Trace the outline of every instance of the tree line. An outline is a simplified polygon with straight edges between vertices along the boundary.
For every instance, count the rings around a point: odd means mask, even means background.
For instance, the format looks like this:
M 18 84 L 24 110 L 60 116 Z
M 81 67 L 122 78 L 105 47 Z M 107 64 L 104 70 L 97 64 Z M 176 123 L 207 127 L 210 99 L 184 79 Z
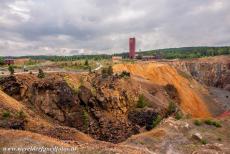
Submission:
M 193 47 L 173 48 L 155 50 L 143 51 L 136 53 L 140 56 L 156 56 L 157 58 L 168 59 L 173 59 L 177 58 L 181 59 L 188 58 L 198 58 L 210 56 L 225 55 L 226 55 L 230 54 L 230 47 L 226 46 L 227 47 Z M 22 58 L 29 58 L 33 60 L 41 60 L 60 61 L 66 61 L 85 60 L 96 60 L 111 59 L 112 56 L 121 56 L 124 58 L 128 58 L 128 54 L 127 52 L 125 53 L 121 53 L 110 55 L 105 54 L 95 55 L 83 55 L 63 56 L 44 56 L 46 55 L 38 56 L 28 56 L 14 57 L 10 57 L 15 59 Z M 4 65 L 4 61 L 3 57 L 0 57 L 0 65 Z

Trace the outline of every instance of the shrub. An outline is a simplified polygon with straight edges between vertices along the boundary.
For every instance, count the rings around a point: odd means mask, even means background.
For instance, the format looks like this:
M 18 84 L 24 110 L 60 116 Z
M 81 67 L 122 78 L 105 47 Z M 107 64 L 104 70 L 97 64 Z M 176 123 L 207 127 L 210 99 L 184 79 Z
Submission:
M 122 78 L 130 77 L 130 72 L 124 71 L 122 71 L 122 72 L 119 76 Z
M 4 58 L 2 57 L 0 57 L 0 65 L 4 65 Z
M 11 116 L 10 112 L 8 111 L 4 111 L 2 114 L 3 119 L 4 118 L 7 118 Z
M 168 115 L 170 115 L 174 113 L 175 113 L 177 108 L 175 103 L 172 101 L 170 101 L 168 108 Z
M 152 128 L 154 128 L 161 122 L 162 118 L 160 115 L 157 115 L 156 119 L 154 119 L 152 126 Z
M 195 120 L 194 123 L 196 126 L 199 126 L 203 123 L 199 120 Z
M 15 71 L 14 72 L 14 67 L 11 65 L 9 65 L 8 70 L 9 71 L 11 75 L 13 75 Z
M 214 120 L 212 125 L 216 127 L 222 127 L 220 123 L 216 121 L 215 122 Z
M 38 78 L 44 78 L 45 76 L 45 75 L 42 69 L 39 69 Z
M 86 59 L 84 65 L 87 66 L 89 65 L 88 59 L 87 61 Z
M 220 123 L 216 121 L 214 121 L 210 119 L 206 119 L 205 121 L 204 119 L 204 123 L 208 125 L 211 125 L 217 127 L 222 127 Z
M 113 69 L 111 65 L 107 68 L 103 68 L 101 72 L 103 77 L 106 77 L 114 75 L 113 74 Z
M 25 113 L 21 110 L 21 112 L 20 110 L 17 114 L 17 117 L 20 119 L 25 119 L 26 117 Z
M 177 112 L 175 116 L 175 119 L 178 120 L 182 119 L 183 116 L 181 112 Z
M 209 119 L 205 120 L 204 119 L 204 123 L 208 125 L 212 125 L 212 121 Z
M 108 75 L 111 75 L 109 76 L 113 75 L 113 69 L 111 65 L 109 66 L 107 71 Z
M 140 94 L 136 107 L 139 108 L 143 108 L 147 106 L 147 102 L 143 94 L 141 96 Z
M 207 140 L 206 139 L 202 139 L 201 142 L 201 143 L 205 145 L 206 143 L 207 145 Z
M 83 124 L 85 128 L 87 128 L 89 123 L 89 116 L 86 110 L 83 110 Z

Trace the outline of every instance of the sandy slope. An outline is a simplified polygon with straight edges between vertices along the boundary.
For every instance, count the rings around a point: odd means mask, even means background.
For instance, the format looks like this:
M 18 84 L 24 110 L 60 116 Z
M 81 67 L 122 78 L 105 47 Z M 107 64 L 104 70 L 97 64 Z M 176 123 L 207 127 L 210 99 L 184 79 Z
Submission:
M 163 85 L 165 85 L 169 83 L 174 85 L 177 89 L 179 93 L 181 100 L 181 106 L 184 111 L 190 114 L 194 117 L 207 117 L 211 116 L 207 108 L 205 101 L 199 96 L 199 92 L 202 88 L 198 83 L 193 80 L 190 80 L 178 74 L 177 70 L 170 66 L 166 64 L 156 63 L 137 63 L 135 64 L 118 64 L 113 67 L 115 72 L 120 72 L 124 70 L 131 72 L 131 74 L 139 76 L 152 82 L 156 84 Z

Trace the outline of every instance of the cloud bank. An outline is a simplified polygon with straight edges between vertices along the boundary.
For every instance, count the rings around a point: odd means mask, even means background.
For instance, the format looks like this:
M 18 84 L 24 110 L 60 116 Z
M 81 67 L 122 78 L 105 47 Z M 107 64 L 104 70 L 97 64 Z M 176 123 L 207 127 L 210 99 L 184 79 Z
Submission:
M 44 0 L 0 0 L 0 56 L 41 55 L 65 55 L 94 54 L 105 53 L 110 54 L 128 51 L 128 37 L 136 37 L 138 50 L 145 50 L 163 48 L 190 46 L 215 46 L 230 45 L 230 0 L 133 0 L 115 0 L 111 1 L 105 0 Z

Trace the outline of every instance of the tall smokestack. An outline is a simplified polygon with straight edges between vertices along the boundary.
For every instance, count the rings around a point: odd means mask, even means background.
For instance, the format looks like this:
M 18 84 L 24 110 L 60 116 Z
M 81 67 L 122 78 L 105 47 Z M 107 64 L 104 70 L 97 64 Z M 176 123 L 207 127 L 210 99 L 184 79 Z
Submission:
M 136 49 L 136 39 L 134 38 L 130 38 L 129 41 L 129 58 L 134 59 L 135 57 L 136 52 L 135 54 L 136 50 L 135 52 Z

